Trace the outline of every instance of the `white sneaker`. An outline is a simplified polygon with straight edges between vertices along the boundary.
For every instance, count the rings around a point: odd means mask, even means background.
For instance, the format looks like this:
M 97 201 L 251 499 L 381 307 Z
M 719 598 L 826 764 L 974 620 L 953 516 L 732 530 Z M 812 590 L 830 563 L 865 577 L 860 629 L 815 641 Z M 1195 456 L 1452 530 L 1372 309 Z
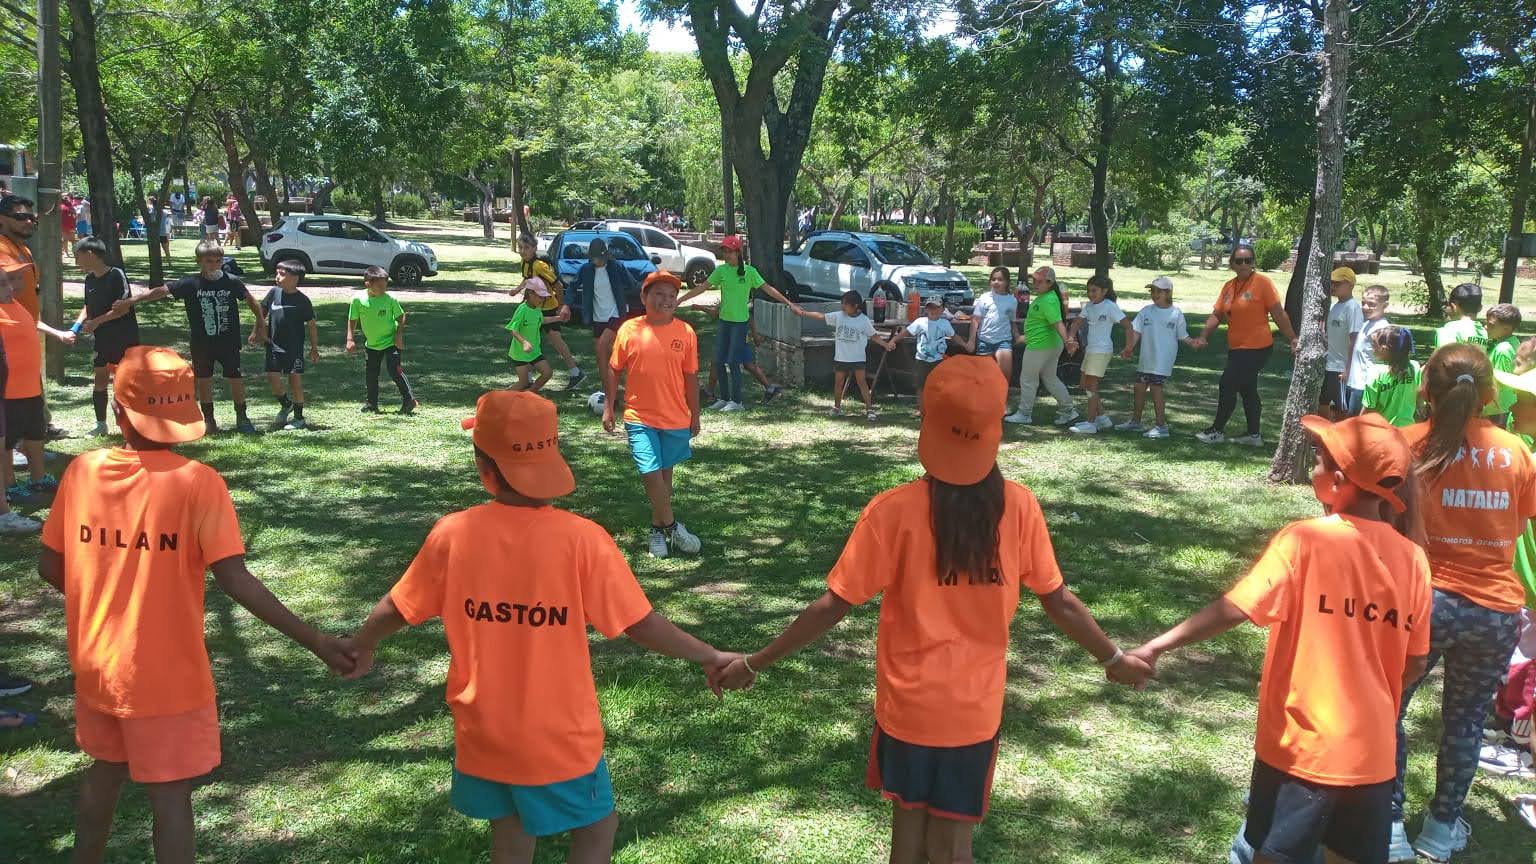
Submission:
M 1147 429 L 1140 421 L 1132 419 L 1113 426 L 1116 431 L 1127 432 L 1143 432 Z
M 1510 746 L 1503 743 L 1484 744 L 1479 751 L 1479 769 L 1495 776 L 1520 779 L 1529 779 L 1536 775 L 1532 767 L 1532 757 L 1529 750 Z
M 1004 417 L 1004 421 L 1008 423 L 1019 424 L 1032 424 L 1033 420 L 1030 414 L 1020 411 L 1016 411 Z
M 701 539 L 689 532 L 681 521 L 676 521 L 670 533 L 668 540 L 672 548 L 681 553 L 690 555 L 697 554 L 701 548 Z
M 1447 862 L 1454 854 L 1462 851 L 1467 847 L 1470 836 L 1470 824 L 1463 818 L 1459 818 L 1452 824 L 1441 822 L 1430 815 L 1426 815 L 1419 835 L 1413 845 L 1420 856 L 1439 862 Z
M 669 548 L 665 532 L 661 529 L 653 526 L 650 530 L 649 539 L 649 553 L 654 558 L 666 558 L 669 554 Z
M 732 403 L 727 400 L 720 399 L 708 406 L 706 410 L 719 411 L 726 409 L 726 407 Z
M 1226 440 L 1224 433 L 1214 430 L 1208 430 L 1197 433 L 1194 438 L 1201 443 L 1210 444 L 1221 443 Z
M 1082 416 L 1077 410 L 1073 409 L 1068 412 L 1058 413 L 1053 423 L 1058 426 L 1063 426 L 1071 424 Z
M 40 530 L 41 525 L 38 521 L 31 519 L 13 511 L 9 511 L 0 515 L 0 534 L 26 534 L 35 533 Z
M 1155 426 L 1143 433 L 1143 437 L 1149 439 L 1166 439 L 1170 437 L 1170 432 L 1166 426 Z
M 1240 436 L 1229 439 L 1230 443 L 1257 448 L 1264 447 L 1264 442 L 1260 434 L 1248 435 Z
M 1090 421 L 1083 421 L 1072 425 L 1069 429 L 1070 432 L 1078 434 L 1096 434 L 1100 428 L 1097 423 Z
M 723 413 L 729 413 L 742 412 L 746 410 L 744 405 L 741 403 L 732 401 L 727 403 L 719 410 Z
M 1106 415 L 1101 415 L 1094 421 L 1099 431 L 1107 431 L 1116 427 L 1111 418 Z
M 1417 858 L 1416 853 L 1407 836 L 1405 824 L 1401 821 L 1395 821 L 1392 825 L 1388 857 L 1388 861 L 1392 864 L 1401 864 L 1401 862 L 1414 862 Z

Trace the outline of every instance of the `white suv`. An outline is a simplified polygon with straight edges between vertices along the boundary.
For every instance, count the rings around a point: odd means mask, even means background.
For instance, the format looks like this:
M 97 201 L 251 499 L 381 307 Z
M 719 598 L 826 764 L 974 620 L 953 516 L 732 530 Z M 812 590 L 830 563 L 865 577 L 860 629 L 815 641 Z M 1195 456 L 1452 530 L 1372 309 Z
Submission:
M 851 289 L 868 298 L 877 282 L 893 283 L 904 301 L 915 293 L 923 299 L 938 295 L 949 309 L 972 305 L 974 295 L 966 276 L 958 271 L 935 264 L 923 251 L 897 235 L 846 231 L 820 231 L 809 234 L 801 248 L 783 257 L 783 268 L 792 283 L 787 288 L 800 293 L 835 299 Z
M 263 234 L 260 253 L 263 268 L 270 274 L 281 261 L 294 260 L 302 264 L 308 273 L 357 275 L 372 265 L 387 269 L 394 284 L 406 286 L 420 284 L 425 277 L 435 276 L 438 271 L 438 261 L 432 249 L 425 244 L 391 237 L 359 219 L 332 215 L 289 215 Z
M 660 257 L 659 269 L 670 272 L 682 279 L 687 286 L 702 284 L 716 266 L 716 255 L 710 250 L 681 243 L 666 232 L 646 223 L 618 220 L 606 220 L 595 224 L 598 230 L 618 231 L 629 235 L 641 245 L 648 256 Z

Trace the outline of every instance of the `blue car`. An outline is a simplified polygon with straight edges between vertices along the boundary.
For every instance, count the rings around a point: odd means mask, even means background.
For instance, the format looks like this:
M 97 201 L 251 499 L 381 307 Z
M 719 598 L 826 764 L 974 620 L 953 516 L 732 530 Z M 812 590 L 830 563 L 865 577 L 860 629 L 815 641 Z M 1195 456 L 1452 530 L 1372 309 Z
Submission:
M 582 302 L 576 280 L 577 271 L 588 261 L 587 249 L 593 239 L 601 238 L 606 243 L 609 257 L 623 266 L 640 283 L 649 275 L 657 271 L 660 260 L 659 256 L 648 257 L 642 248 L 627 234 L 616 231 L 584 230 L 567 230 L 557 234 L 551 242 L 548 251 L 558 277 L 565 287 L 565 301 L 574 309 L 579 310 Z

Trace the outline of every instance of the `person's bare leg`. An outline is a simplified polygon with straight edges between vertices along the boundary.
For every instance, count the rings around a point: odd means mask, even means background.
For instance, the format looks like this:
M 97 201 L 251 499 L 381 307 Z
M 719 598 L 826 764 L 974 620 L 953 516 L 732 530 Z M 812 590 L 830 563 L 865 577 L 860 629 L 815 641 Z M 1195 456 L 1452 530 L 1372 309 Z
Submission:
M 1085 375 L 1082 379 L 1082 387 L 1089 395 L 1085 419 L 1091 421 L 1095 420 L 1099 416 L 1101 409 L 1101 402 L 1099 392 L 1099 378 Z
M 15 481 L 13 463 L 13 448 L 7 447 L 3 449 L 3 456 L 0 456 L 0 484 L 3 484 L 3 488 L 9 488 Z
M 227 378 L 226 381 L 230 391 L 232 401 L 238 404 L 244 404 L 246 401 L 246 386 L 243 378 Z
M 42 480 L 45 474 L 44 451 L 44 442 L 40 440 L 23 440 L 20 445 L 27 462 L 31 481 L 36 482 Z
M 284 394 L 282 383 L 282 379 L 279 373 L 269 372 L 265 374 L 272 395 L 280 399 Z
M 1156 425 L 1166 427 L 1167 423 L 1165 411 L 1165 394 L 1163 385 L 1154 385 L 1151 387 L 1154 404 L 1156 420 Z
M 302 375 L 295 373 L 291 373 L 288 378 L 289 388 L 291 399 L 293 403 L 300 404 L 304 404 L 304 393 L 302 381 Z
M 613 848 L 618 822 L 616 812 L 612 812 L 607 816 L 593 824 L 571 831 L 571 844 L 567 860 L 571 864 L 606 864 L 611 861 Z
M 758 365 L 754 363 L 744 363 L 743 366 L 762 387 L 768 389 L 774 386 L 770 380 Z
M 213 390 L 212 377 L 208 378 L 197 378 L 195 381 L 195 388 L 197 397 L 200 403 L 207 403 L 213 401 Z
M 566 365 L 568 369 L 573 370 L 579 368 L 568 345 L 559 330 L 546 330 L 543 334 L 544 342 L 553 346 Z
M 834 410 L 841 410 L 843 396 L 846 384 L 846 379 L 847 373 L 842 371 L 837 371 L 834 375 Z
M 515 391 L 520 391 L 527 390 L 529 386 L 529 366 L 525 364 L 521 364 L 516 367 L 517 379 L 509 389 Z
M 658 527 L 670 526 L 675 521 L 671 504 L 671 495 L 670 472 L 662 470 L 642 475 L 642 481 L 651 506 L 652 518 L 652 525 Z
M 530 389 L 534 392 L 540 391 L 552 377 L 552 368 L 547 361 L 541 361 L 536 368 L 538 375 L 537 379 L 532 385 Z
M 491 864 L 531 864 L 536 846 L 536 838 L 529 834 L 524 830 L 518 817 L 514 815 L 491 821 L 492 841 Z
M 926 836 L 928 817 L 926 810 L 916 809 L 907 809 L 893 804 L 890 864 L 926 864 Z
M 927 824 L 926 839 L 926 848 L 929 864 L 975 864 L 972 852 L 972 834 L 974 826 L 970 823 L 930 816 Z
M 1011 385 L 1013 382 L 1013 351 L 1010 349 L 999 349 L 994 356 L 996 361 L 1005 378 Z
M 1135 382 L 1133 390 L 1133 418 L 1135 422 L 1140 423 L 1144 415 L 1145 402 L 1147 390 L 1147 385 L 1140 382 Z
M 75 864 L 96 864 L 103 860 L 121 790 L 128 777 L 126 763 L 96 761 L 87 769 L 76 810 L 74 849 L 71 861 Z
M 606 328 L 598 339 L 595 346 L 596 362 L 599 368 L 600 378 L 606 392 L 614 374 L 610 362 L 615 335 L 615 331 Z
M 855 380 L 861 395 L 867 412 L 873 410 L 872 395 L 868 382 L 865 370 L 863 368 L 855 370 L 854 375 Z
M 193 810 L 191 800 L 192 783 L 189 779 L 167 783 L 144 784 L 153 811 L 153 843 L 157 864 L 195 864 L 195 835 Z

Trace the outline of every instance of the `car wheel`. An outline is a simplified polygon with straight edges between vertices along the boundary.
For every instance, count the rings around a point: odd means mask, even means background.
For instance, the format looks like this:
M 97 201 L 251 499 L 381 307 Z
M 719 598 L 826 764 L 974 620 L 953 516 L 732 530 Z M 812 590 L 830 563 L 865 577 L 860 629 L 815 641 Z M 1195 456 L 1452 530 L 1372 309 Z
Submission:
M 393 282 L 400 285 L 413 286 L 420 285 L 424 279 L 425 267 L 419 260 L 412 258 L 407 258 L 396 262 L 391 277 Z
M 702 287 L 706 284 L 707 280 L 713 269 L 713 265 L 703 261 L 696 261 L 688 264 L 685 269 L 684 278 L 686 285 L 690 288 Z

